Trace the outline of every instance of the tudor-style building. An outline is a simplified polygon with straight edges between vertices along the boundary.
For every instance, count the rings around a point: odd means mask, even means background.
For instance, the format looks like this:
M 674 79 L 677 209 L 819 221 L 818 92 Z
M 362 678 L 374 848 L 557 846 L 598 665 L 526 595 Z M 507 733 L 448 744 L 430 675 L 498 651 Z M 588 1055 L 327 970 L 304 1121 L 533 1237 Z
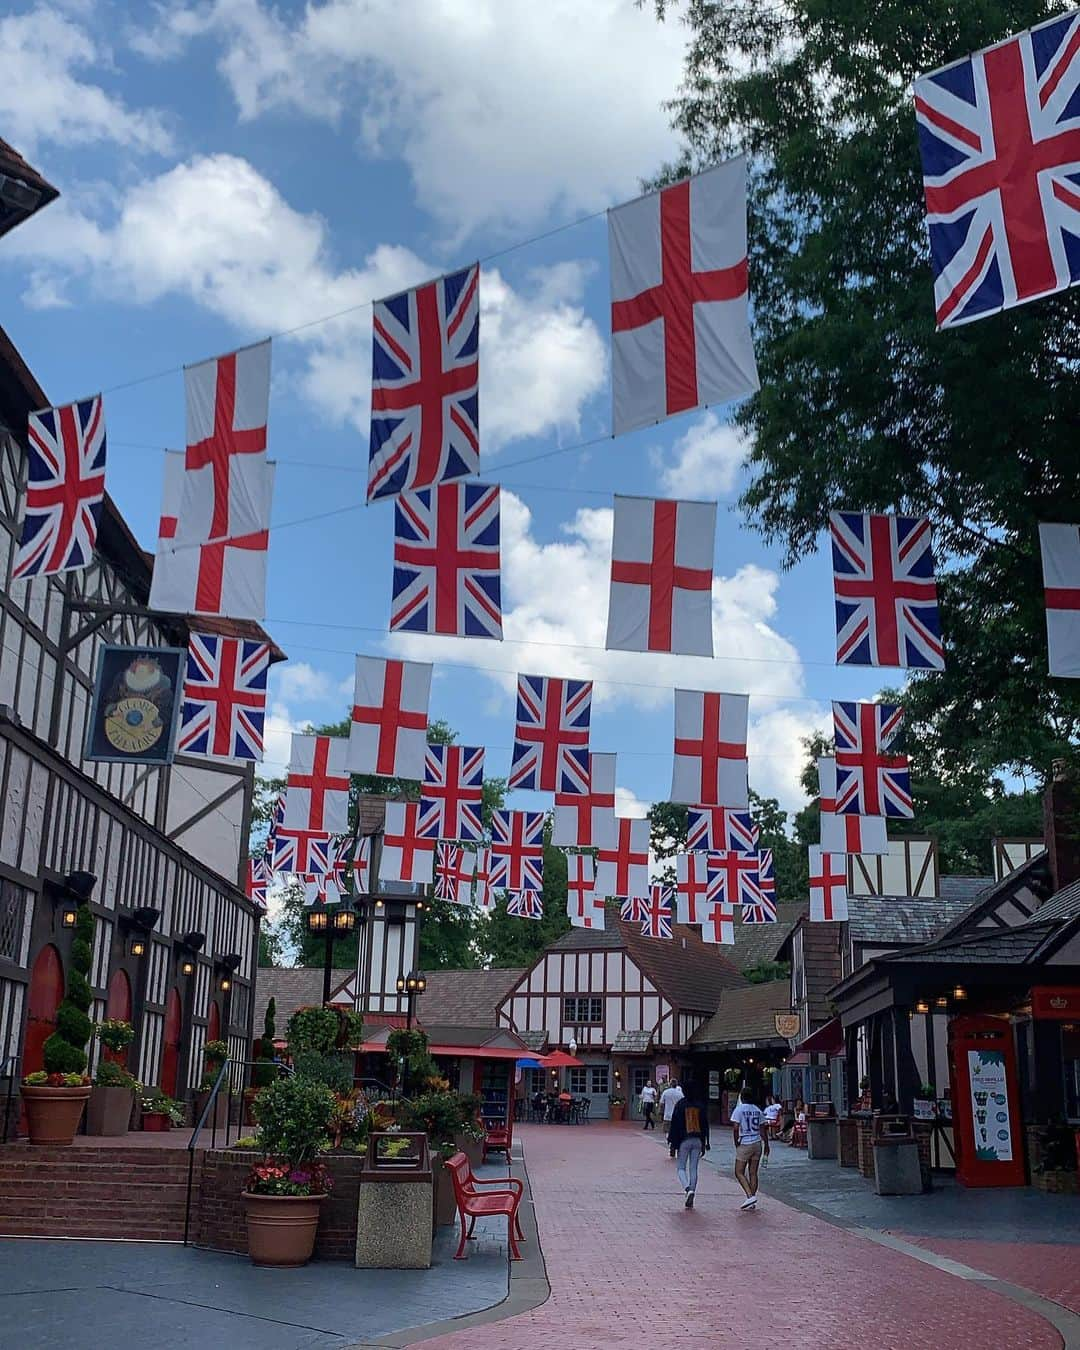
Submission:
M 128 1063 L 139 1079 L 180 1097 L 199 1081 L 205 1039 L 227 1039 L 233 1054 L 243 1057 L 249 1042 L 260 915 L 241 889 L 254 782 L 251 764 L 179 756 L 167 768 L 84 761 L 83 744 L 99 650 L 106 643 L 183 647 L 188 631 L 182 622 L 147 615 L 151 558 L 141 550 L 112 500 L 106 495 L 94 558 L 88 568 L 55 576 L 11 581 L 26 472 L 25 437 L 28 413 L 50 404 L 6 334 L 0 329 L 0 1027 L 0 1072 L 13 1077 L 41 1067 L 41 1052 L 63 993 L 73 934 L 63 925 L 64 878 L 77 870 L 97 878 L 91 897 L 96 926 L 91 977 L 94 1020 L 110 1015 L 132 1020 L 138 1033 Z M 199 619 L 200 631 L 264 637 L 257 625 Z

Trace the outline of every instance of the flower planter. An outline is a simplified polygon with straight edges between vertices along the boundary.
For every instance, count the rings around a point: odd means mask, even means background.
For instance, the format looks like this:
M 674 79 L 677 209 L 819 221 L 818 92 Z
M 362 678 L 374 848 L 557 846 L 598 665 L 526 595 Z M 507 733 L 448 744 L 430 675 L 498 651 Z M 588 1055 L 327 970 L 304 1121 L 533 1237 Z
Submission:
M 463 1135 L 454 1135 L 454 1142 L 457 1149 L 465 1154 L 474 1173 L 481 1166 L 483 1158 L 483 1140 L 474 1140 Z
M 433 1217 L 434 1227 L 445 1226 L 453 1224 L 457 1215 L 457 1209 L 451 1174 L 444 1162 L 438 1155 L 433 1155 Z
M 92 1136 L 112 1137 L 123 1136 L 128 1132 L 135 1093 L 131 1089 L 118 1086 L 95 1086 L 91 1088 L 86 1117 L 86 1134 Z
M 324 1194 L 298 1197 L 261 1195 L 244 1191 L 241 1196 L 245 1203 L 249 1254 L 254 1265 L 278 1267 L 297 1267 L 305 1265 L 311 1258 Z
M 27 1120 L 30 1143 L 36 1145 L 71 1146 L 91 1091 L 90 1086 L 68 1087 L 32 1086 L 24 1084 L 21 1088 L 21 1096 Z
M 612 1121 L 623 1121 L 625 1110 L 625 1104 L 619 1104 L 617 1105 L 613 1104 L 609 1106 L 609 1116 Z
M 168 1132 L 171 1127 L 171 1120 L 168 1114 L 164 1112 L 150 1112 L 144 1111 L 142 1115 L 142 1129 L 147 1132 Z

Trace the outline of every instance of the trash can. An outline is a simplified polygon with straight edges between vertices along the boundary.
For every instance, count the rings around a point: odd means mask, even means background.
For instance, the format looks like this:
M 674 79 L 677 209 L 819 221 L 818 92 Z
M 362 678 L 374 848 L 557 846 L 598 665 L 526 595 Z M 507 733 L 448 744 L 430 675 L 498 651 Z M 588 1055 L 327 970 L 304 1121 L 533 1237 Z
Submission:
M 815 1103 L 810 1106 L 807 1124 L 807 1150 L 809 1159 L 835 1159 L 838 1153 L 837 1124 L 831 1103 Z
M 360 1268 L 423 1269 L 431 1266 L 433 1178 L 426 1133 L 386 1131 L 372 1133 L 369 1137 L 365 1164 L 360 1177 L 355 1265 Z
M 875 1190 L 878 1195 L 910 1195 L 923 1193 L 923 1179 L 917 1143 L 907 1116 L 880 1115 L 874 1118 L 873 1149 Z

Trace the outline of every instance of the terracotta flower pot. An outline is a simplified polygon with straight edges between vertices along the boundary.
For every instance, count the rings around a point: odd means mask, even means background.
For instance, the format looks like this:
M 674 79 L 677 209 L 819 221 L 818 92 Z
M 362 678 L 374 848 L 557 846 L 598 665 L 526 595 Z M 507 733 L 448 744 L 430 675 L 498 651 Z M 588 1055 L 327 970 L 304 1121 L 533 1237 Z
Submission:
M 125 1135 L 128 1131 L 132 1111 L 134 1091 L 126 1087 L 94 1085 L 91 1090 L 89 1104 L 87 1108 L 87 1134 L 93 1136 L 116 1137 Z
M 164 1112 L 150 1112 L 144 1111 L 142 1115 L 142 1129 L 147 1132 L 167 1132 L 171 1127 L 171 1120 L 168 1114 Z
M 71 1146 L 91 1090 L 90 1086 L 68 1087 L 33 1086 L 23 1085 L 20 1090 L 28 1125 L 30 1143 L 34 1145 Z
M 242 1192 L 246 1210 L 249 1255 L 254 1265 L 280 1267 L 298 1267 L 307 1264 L 312 1254 L 324 1195 L 302 1196 L 273 1196 Z
M 617 1105 L 613 1104 L 609 1108 L 609 1113 L 611 1121 L 623 1121 L 625 1110 L 625 1104 L 619 1104 Z

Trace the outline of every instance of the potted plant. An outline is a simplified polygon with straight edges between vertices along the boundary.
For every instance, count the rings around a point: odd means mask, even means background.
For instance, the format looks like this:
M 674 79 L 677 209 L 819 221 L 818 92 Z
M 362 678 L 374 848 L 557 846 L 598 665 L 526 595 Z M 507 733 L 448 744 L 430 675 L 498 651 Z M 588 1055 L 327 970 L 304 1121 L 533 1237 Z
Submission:
M 128 1048 L 134 1040 L 135 1032 L 131 1023 L 122 1019 L 105 1019 L 94 1026 L 94 1033 L 103 1048 L 103 1058 L 117 1064 L 124 1064 Z
M 128 1132 L 136 1093 L 140 1089 L 137 1080 L 123 1065 L 112 1060 L 103 1059 L 99 1065 L 94 1080 L 87 1108 L 86 1135 L 109 1137 L 123 1136 Z
M 142 1130 L 149 1132 L 167 1132 L 174 1125 L 178 1126 L 184 1124 L 184 1109 L 182 1104 L 172 1099 L 159 1088 L 146 1089 L 141 1099 L 142 1117 Z
M 195 1099 L 196 1122 L 200 1119 L 223 1066 L 228 1056 L 228 1046 L 223 1040 L 210 1040 L 205 1043 L 203 1051 L 204 1067 Z M 228 1081 L 224 1080 L 215 1100 L 212 1114 L 204 1123 L 205 1128 L 224 1129 L 227 1125 L 229 1104 Z
M 626 1101 L 624 1096 L 616 1094 L 609 1096 L 609 1117 L 614 1121 L 622 1121 L 624 1117 Z
M 738 1088 L 742 1085 L 743 1075 L 742 1070 L 736 1067 L 731 1067 L 724 1071 L 723 1078 L 726 1085 L 732 1088 Z
M 460 1149 L 459 1140 L 467 1128 L 474 1127 L 480 1100 L 475 1095 L 439 1090 L 422 1093 L 402 1103 L 401 1123 L 404 1130 L 421 1131 L 427 1133 L 434 1174 L 434 1221 L 437 1226 L 453 1223 L 456 1212 L 452 1180 L 444 1165 L 445 1161 Z M 479 1136 L 482 1157 L 483 1128 L 479 1127 Z
M 91 969 L 94 920 L 88 903 L 84 899 L 78 906 L 65 995 L 56 1013 L 56 1029 L 43 1045 L 44 1070 L 25 1077 L 21 1091 L 31 1144 L 71 1146 L 92 1088 L 86 1074 L 87 1058 L 86 1050 L 93 1028 L 88 1012 L 92 999 L 87 977 Z
M 331 1188 L 331 1179 L 317 1156 L 330 1145 L 328 1132 L 335 1108 L 334 1095 L 324 1084 L 294 1076 L 278 1079 L 255 1096 L 253 1110 L 258 1128 L 256 1139 L 264 1158 L 251 1169 L 242 1196 L 245 1204 L 249 1251 L 253 1264 L 288 1267 L 306 1265 L 313 1250 L 321 1204 Z

